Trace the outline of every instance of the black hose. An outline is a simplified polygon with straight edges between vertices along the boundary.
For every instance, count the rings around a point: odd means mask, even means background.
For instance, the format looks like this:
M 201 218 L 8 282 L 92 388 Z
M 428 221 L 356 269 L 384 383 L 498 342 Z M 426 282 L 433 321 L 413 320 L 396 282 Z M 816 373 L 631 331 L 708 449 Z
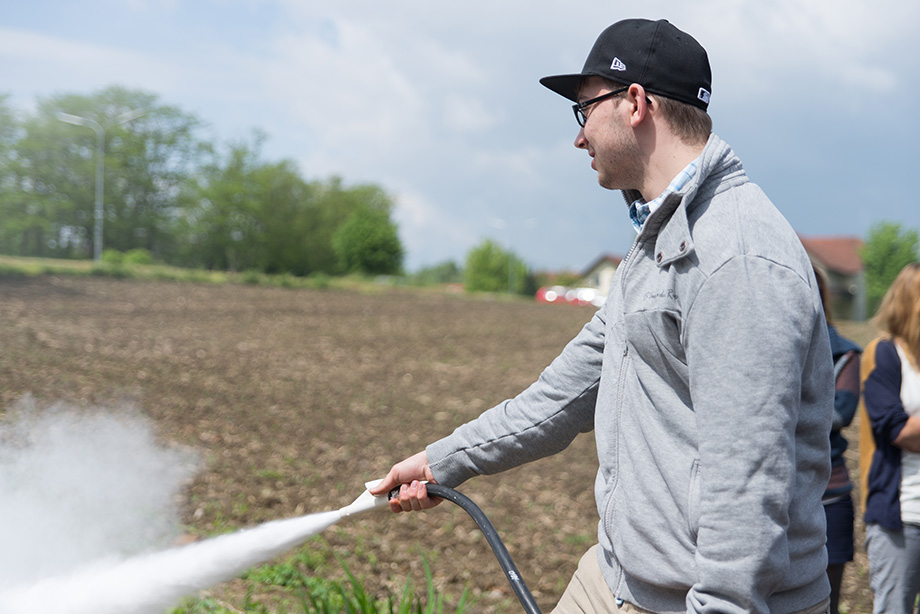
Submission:
M 507 579 L 527 614 L 542 614 L 540 610 L 514 563 L 508 551 L 494 527 L 482 511 L 471 499 L 455 490 L 447 487 L 429 482 L 426 486 L 429 495 L 450 501 L 458 505 L 466 511 L 476 523 L 488 542 L 504 572 Z M 390 495 L 398 494 L 398 490 L 394 490 Z

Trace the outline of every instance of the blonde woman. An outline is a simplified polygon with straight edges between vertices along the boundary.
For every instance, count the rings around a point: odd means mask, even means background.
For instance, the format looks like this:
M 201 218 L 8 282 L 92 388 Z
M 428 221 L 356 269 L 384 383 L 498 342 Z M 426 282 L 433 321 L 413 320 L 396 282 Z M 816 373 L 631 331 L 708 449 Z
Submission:
M 875 446 L 868 474 L 865 506 L 866 544 L 870 568 L 870 584 L 874 592 L 874 613 L 913 614 L 920 589 L 920 263 L 913 263 L 902 270 L 886 294 L 875 320 L 886 334 L 866 347 L 863 364 L 863 398 Z

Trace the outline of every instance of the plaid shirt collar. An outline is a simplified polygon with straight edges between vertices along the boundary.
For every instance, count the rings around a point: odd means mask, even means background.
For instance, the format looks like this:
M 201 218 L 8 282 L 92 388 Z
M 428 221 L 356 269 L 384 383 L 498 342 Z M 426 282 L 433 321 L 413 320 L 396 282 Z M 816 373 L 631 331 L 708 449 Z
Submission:
M 640 198 L 633 202 L 629 207 L 629 215 L 633 225 L 637 233 L 641 232 L 645 222 L 651 213 L 658 209 L 667 196 L 682 189 L 696 174 L 698 158 L 691 162 L 681 171 L 675 177 L 664 191 L 657 197 L 651 201 L 645 202 Z

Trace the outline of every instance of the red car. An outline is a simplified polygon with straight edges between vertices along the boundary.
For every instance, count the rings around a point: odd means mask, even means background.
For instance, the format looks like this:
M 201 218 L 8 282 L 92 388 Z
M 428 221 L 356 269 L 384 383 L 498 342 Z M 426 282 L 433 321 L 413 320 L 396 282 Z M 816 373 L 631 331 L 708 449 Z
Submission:
M 598 307 L 603 304 L 605 298 L 597 289 L 585 287 L 573 288 L 562 286 L 545 286 L 537 290 L 535 297 L 538 302 L 568 304 L 583 306 L 592 305 Z

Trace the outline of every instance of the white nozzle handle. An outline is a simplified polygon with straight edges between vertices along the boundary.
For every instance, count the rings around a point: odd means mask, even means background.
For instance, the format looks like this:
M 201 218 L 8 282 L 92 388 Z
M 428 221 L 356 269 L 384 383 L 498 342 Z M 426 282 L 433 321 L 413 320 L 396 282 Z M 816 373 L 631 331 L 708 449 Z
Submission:
M 366 489 L 355 501 L 339 510 L 341 518 L 345 518 L 363 512 L 368 511 L 382 507 L 388 507 L 388 503 L 389 499 L 388 494 L 374 496 L 368 491 L 383 480 L 373 480 L 365 484 Z

